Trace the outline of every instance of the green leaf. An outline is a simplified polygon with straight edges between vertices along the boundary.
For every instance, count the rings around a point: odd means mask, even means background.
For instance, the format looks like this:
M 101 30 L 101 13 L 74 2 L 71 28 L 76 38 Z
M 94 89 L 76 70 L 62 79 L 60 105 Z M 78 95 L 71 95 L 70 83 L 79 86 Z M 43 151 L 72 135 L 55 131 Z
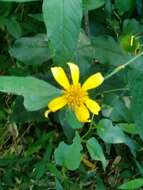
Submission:
M 89 139 L 86 144 L 88 151 L 90 155 L 93 160 L 97 160 L 101 161 L 104 169 L 106 168 L 107 163 L 103 152 L 102 148 L 98 142 L 95 138 L 96 137 L 93 137 Z
M 136 125 L 133 123 L 120 123 L 116 125 L 120 126 L 118 127 L 120 128 L 124 131 L 130 134 L 138 134 Z
M 52 57 L 49 51 L 48 44 L 46 37 L 47 36 L 43 34 L 39 34 L 33 37 L 24 37 L 19 39 L 15 41 L 14 45 L 10 48 L 9 53 L 10 51 L 11 56 L 15 57 L 15 58 L 24 63 L 27 63 L 32 65 L 39 64 L 43 63 L 43 62 L 47 61 Z
M 141 187 L 143 187 L 143 178 L 139 178 L 132 180 L 125 183 L 119 186 L 118 189 L 127 189 L 125 190 L 129 189 L 127 190 L 136 189 L 137 189 Z
M 94 47 L 92 47 L 90 40 L 84 32 L 81 32 L 79 36 L 79 42 L 78 40 L 77 48 L 74 54 L 74 58 L 73 56 L 72 61 L 73 62 L 77 63 L 80 69 L 81 74 L 82 72 L 83 77 L 87 71 L 93 66 L 90 63 L 92 62 L 94 55 Z
M 135 56 L 129 55 L 131 54 L 126 54 L 126 52 L 120 47 L 118 42 L 114 40 L 111 36 L 109 36 L 105 35 L 107 36 L 102 36 L 96 37 L 92 39 L 92 45 L 94 48 L 94 55 L 95 59 L 96 59 L 103 64 L 115 66 L 118 66 L 125 63 L 134 57 Z M 142 57 L 140 57 L 132 63 L 129 67 L 139 70 L 143 70 L 142 63 Z
M 30 111 L 35 111 L 47 106 L 47 103 L 53 98 L 60 95 L 60 90 L 56 88 L 48 83 L 42 80 L 37 79 L 33 77 L 19 77 L 7 76 L 4 76 L 0 77 L 0 91 L 3 92 L 19 95 L 22 95 L 24 98 L 24 104 L 27 110 L 28 109 Z
M 25 152 L 26 156 L 31 156 L 35 153 L 39 151 L 40 149 L 45 147 L 46 146 L 47 148 L 47 143 L 49 142 L 49 138 L 50 140 L 53 136 L 53 133 L 51 132 L 47 133 L 43 133 L 43 135 L 39 137 L 39 139 L 35 142 L 33 143 L 29 146 L 27 151 Z
M 141 175 L 143 178 L 143 165 L 141 164 L 135 159 L 136 160 L 134 160 Z
M 80 164 L 82 157 L 81 151 L 82 149 L 80 136 L 79 136 L 77 132 L 76 135 L 74 139 L 72 144 L 70 145 L 68 145 L 63 142 L 60 143 L 58 147 L 58 149 L 57 147 L 54 154 L 55 160 L 57 165 L 63 166 L 70 170 L 74 170 L 78 168 Z
M 105 1 L 106 0 L 83 0 L 83 5 L 86 11 L 87 9 L 88 11 L 91 10 L 99 8 L 104 5 Z
M 55 186 L 56 190 L 64 190 L 61 184 L 57 178 L 56 178 L 55 182 L 56 180 L 56 186 L 55 184 L 56 188 Z
M 66 115 L 67 108 L 63 109 L 58 112 L 58 115 L 59 121 L 63 129 L 63 131 L 65 135 L 67 138 L 68 143 L 72 143 L 73 139 L 75 135 L 75 131 L 71 126 L 67 120 Z
M 69 109 L 66 109 L 65 119 L 70 126 L 74 129 L 78 129 L 83 127 L 83 125 L 77 118 L 75 114 L 72 110 L 68 108 Z
M 109 118 L 113 121 L 118 122 L 125 121 L 129 123 L 130 122 L 132 122 L 132 117 L 130 109 L 128 108 L 123 100 L 120 96 L 113 94 L 109 95 L 106 95 L 105 100 L 105 104 L 108 105 L 106 109 L 103 110 L 103 114 L 104 116 Z M 115 84 L 116 86 L 116 83 Z
M 37 179 L 39 179 L 44 176 L 44 175 L 47 171 L 47 166 L 46 168 L 47 163 L 40 161 L 42 162 L 39 162 L 35 165 L 34 170 L 33 174 L 34 172 L 34 177 Z
M 48 162 L 47 167 L 50 172 L 51 173 L 57 178 L 61 180 L 62 180 L 62 175 L 60 171 L 56 168 L 55 164 L 49 163 Z
M 136 3 L 137 7 L 137 11 L 140 16 L 143 16 L 143 1 L 141 0 L 137 0 Z
M 119 12 L 119 14 L 123 15 L 124 13 L 128 11 L 132 11 L 135 7 L 135 5 L 136 5 L 134 0 L 128 0 L 124 1 L 120 0 L 115 0 L 115 8 L 117 8 Z
M 44 0 L 43 5 L 43 12 L 44 20 L 47 30 L 48 38 L 51 42 L 51 46 L 55 55 L 54 59 L 56 63 L 65 63 L 70 60 L 76 47 L 80 31 L 80 28 L 82 16 L 82 0 L 70 0 L 66 1 L 62 0 Z
M 6 19 L 6 24 L 5 22 L 8 31 L 13 37 L 17 39 L 17 38 L 21 37 L 22 33 L 21 27 L 18 21 L 14 18 L 8 18 L 10 19 Z
M 126 19 L 125 21 L 124 19 L 123 26 L 123 34 L 127 34 L 134 35 L 135 34 L 143 31 L 143 27 L 142 24 L 140 24 L 137 20 L 133 19 Z
M 136 148 L 135 144 L 133 142 L 129 137 L 125 135 L 121 129 L 117 126 L 113 126 L 112 122 L 110 121 L 112 120 L 107 119 L 104 119 L 100 120 L 100 121 L 98 125 L 97 132 L 97 133 L 100 137 L 101 139 L 107 143 L 114 144 L 123 143 L 127 145 L 130 149 L 133 155 L 136 156 L 136 151 L 135 153 Z
M 141 72 L 142 73 L 136 72 L 131 72 L 129 76 L 130 86 L 131 93 L 132 97 L 131 102 L 131 107 L 132 113 L 134 118 L 138 133 L 143 140 L 143 129 L 142 125 L 143 121 L 143 97 L 142 99 L 143 95 L 143 73 Z
M 107 64 L 116 66 L 121 64 L 127 61 L 128 60 L 128 56 L 123 52 L 116 41 L 110 36 L 100 36 L 92 39 L 92 44 L 95 49 L 95 58 L 101 62 Z

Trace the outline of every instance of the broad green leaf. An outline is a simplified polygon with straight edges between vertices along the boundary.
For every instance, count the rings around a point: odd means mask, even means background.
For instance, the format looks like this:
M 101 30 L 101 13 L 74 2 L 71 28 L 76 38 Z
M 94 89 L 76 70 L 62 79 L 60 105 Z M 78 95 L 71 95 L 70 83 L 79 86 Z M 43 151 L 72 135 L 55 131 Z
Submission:
M 130 149 L 133 155 L 136 156 L 136 151 L 135 153 L 136 148 L 135 144 L 133 142 L 129 137 L 125 135 L 121 129 L 117 126 L 113 126 L 112 122 L 110 121 L 112 120 L 107 119 L 104 119 L 100 120 L 100 121 L 98 125 L 97 132 L 97 133 L 100 137 L 101 139 L 107 143 L 114 144 L 123 143 L 127 145 Z
M 61 142 L 56 150 L 55 149 L 54 155 L 57 166 L 58 165 L 65 167 L 70 170 L 74 170 L 78 168 L 80 164 L 82 157 L 81 151 L 82 149 L 80 136 L 79 136 L 77 132 L 76 135 L 74 139 L 73 138 L 73 143 L 70 145 L 68 145 L 63 142 Z
M 135 8 L 135 4 L 136 5 L 134 0 L 125 0 L 127 1 L 119 0 L 115 0 L 115 6 L 118 10 L 120 12 L 118 13 L 122 15 L 126 12 L 129 11 L 133 12 L 131 11 Z
M 124 19 L 123 26 L 123 34 L 130 34 L 135 35 L 135 34 L 143 31 L 143 25 L 141 24 L 139 24 L 141 23 L 134 19 L 126 19 L 125 21 Z
M 49 51 L 47 39 L 46 35 L 42 34 L 39 34 L 33 37 L 24 37 L 19 39 L 15 41 L 14 45 L 10 48 L 9 53 L 10 51 L 11 56 L 15 57 L 15 58 L 24 63 L 27 63 L 32 65 L 39 64 L 43 63 L 43 62 L 47 61 L 52 57 Z
M 127 55 L 121 49 L 116 41 L 110 36 L 100 36 L 92 39 L 92 44 L 95 49 L 95 55 L 94 55 L 96 59 L 103 63 L 110 64 L 108 65 L 113 65 L 115 66 L 120 65 L 127 61 L 128 59 Z
M 91 10 L 99 8 L 104 5 L 105 1 L 106 0 L 83 0 L 83 5 L 86 11 L 87 10 Z
M 44 0 L 43 5 L 43 14 L 48 36 L 48 39 L 50 39 L 52 49 L 55 54 L 54 58 L 55 62 L 61 64 L 65 63 L 70 60 L 76 47 L 80 31 L 80 28 L 82 16 L 82 0 Z
M 118 189 L 132 190 L 132 189 L 136 190 L 134 189 L 140 189 L 138 188 L 143 187 L 143 178 L 138 178 L 133 180 L 132 180 L 125 183 L 119 186 Z
M 86 143 L 87 148 L 90 155 L 93 160 L 97 160 L 101 161 L 104 169 L 106 168 L 107 163 L 103 152 L 102 148 L 99 143 L 95 138 L 96 137 L 93 137 L 89 139 Z
M 133 123 L 120 123 L 116 125 L 120 126 L 118 127 L 120 128 L 124 131 L 130 134 L 138 134 L 136 125 Z
M 104 99 L 105 104 L 108 105 L 106 109 L 102 111 L 104 116 L 109 118 L 113 121 L 118 122 L 125 121 L 129 123 L 132 122 L 132 117 L 130 109 L 128 108 L 123 100 L 119 95 L 112 94 L 110 95 L 111 94 L 107 95 L 106 96 Z M 115 84 L 116 86 L 116 83 Z
M 12 10 L 12 3 L 8 2 L 10 3 L 4 3 L 0 1 L 0 26 L 1 24 L 1 20 L 6 19 L 6 18 L 10 13 Z
M 60 95 L 60 90 L 56 88 L 48 83 L 42 80 L 34 78 L 35 77 L 19 77 L 7 76 L 4 76 L 0 77 L 0 91 L 2 92 L 14 94 L 18 95 L 22 95 L 24 98 L 24 104 L 27 110 L 28 109 L 30 111 L 35 111 L 47 106 L 47 103 L 53 98 L 59 95 Z
M 134 118 L 138 133 L 143 140 L 143 126 L 142 128 L 143 124 L 143 97 L 142 99 L 143 95 L 143 72 L 139 73 L 140 72 L 130 72 L 129 74 L 130 88 L 132 97 L 131 102 L 131 107 L 132 113 Z
M 134 57 L 135 56 L 129 55 L 131 54 L 126 54 L 126 52 L 120 47 L 118 42 L 114 40 L 111 36 L 100 36 L 92 39 L 92 45 L 94 48 L 94 58 L 96 59 L 103 64 L 115 66 L 118 66 L 125 63 Z M 142 57 L 140 57 L 132 63 L 129 67 L 139 70 L 143 70 L 142 63 Z

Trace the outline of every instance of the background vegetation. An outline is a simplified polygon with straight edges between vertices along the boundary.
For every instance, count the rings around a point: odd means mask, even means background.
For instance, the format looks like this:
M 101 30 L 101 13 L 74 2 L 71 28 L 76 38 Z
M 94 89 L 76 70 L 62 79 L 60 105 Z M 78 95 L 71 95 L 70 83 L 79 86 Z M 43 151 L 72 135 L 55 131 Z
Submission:
M 49 189 L 64 190 L 89 190 L 142 189 L 143 183 L 143 99 L 143 60 L 142 56 L 143 30 L 143 0 L 137 0 L 31 0 L 0 0 L 0 190 L 45 190 Z M 44 113 L 47 109 L 47 105 L 55 93 L 54 85 L 58 87 L 51 74 L 51 67 L 57 65 L 62 67 L 69 73 L 66 63 L 70 61 L 75 63 L 79 66 L 81 75 L 81 82 L 94 73 L 101 72 L 105 78 L 103 85 L 94 91 L 90 95 L 102 105 L 102 110 L 98 116 L 92 117 L 92 123 L 80 124 L 75 118 L 72 113 L 64 109 L 58 112 L 50 114 L 48 119 L 44 117 Z

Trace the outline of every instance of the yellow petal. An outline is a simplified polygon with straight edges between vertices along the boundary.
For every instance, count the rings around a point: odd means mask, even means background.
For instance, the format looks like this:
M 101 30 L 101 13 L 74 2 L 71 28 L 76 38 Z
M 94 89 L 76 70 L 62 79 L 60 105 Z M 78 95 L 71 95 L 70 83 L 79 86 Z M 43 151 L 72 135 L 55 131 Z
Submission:
M 88 78 L 84 83 L 82 87 L 83 90 L 87 90 L 95 88 L 102 84 L 102 83 L 104 80 L 104 78 L 101 73 L 97 73 L 93 75 Z
M 54 67 L 52 68 L 51 69 L 52 73 L 55 79 L 64 89 L 68 89 L 70 86 L 69 80 L 68 79 L 64 71 L 61 67 Z
M 74 84 L 78 84 L 79 80 L 79 69 L 77 65 L 73 63 L 68 63 L 69 67 L 70 67 L 71 75 L 73 83 Z
M 80 122 L 89 122 L 89 119 L 90 115 L 88 109 L 87 110 L 86 106 L 83 105 L 79 107 L 74 108 L 76 109 L 74 110 L 77 118 Z
M 67 104 L 67 101 L 64 95 L 62 96 L 58 96 L 60 97 L 55 98 L 49 102 L 48 107 L 50 111 L 55 112 L 63 107 Z
M 87 108 L 88 106 L 88 108 L 93 114 L 98 115 L 98 114 L 101 109 L 101 108 L 97 102 L 91 99 L 87 98 L 86 103 L 85 101 Z
M 52 111 L 48 110 L 46 111 L 45 111 L 44 115 L 47 119 L 49 114 L 49 113 Z

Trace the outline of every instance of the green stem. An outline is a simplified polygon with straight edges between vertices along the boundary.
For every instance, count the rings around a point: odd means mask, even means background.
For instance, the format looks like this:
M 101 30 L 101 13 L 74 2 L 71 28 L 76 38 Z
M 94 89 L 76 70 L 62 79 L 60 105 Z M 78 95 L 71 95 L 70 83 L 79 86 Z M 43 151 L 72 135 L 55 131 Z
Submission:
M 88 130 L 82 137 L 83 140 L 86 136 L 89 136 L 87 135 L 91 132 L 94 118 L 94 113 L 92 116 L 90 125 Z
M 143 52 L 141 52 L 141 53 L 131 59 L 124 64 L 121 65 L 114 69 L 111 73 L 106 76 L 105 75 L 105 80 L 111 77 L 120 71 L 125 68 L 129 65 L 134 61 L 139 58 L 139 57 L 143 55 Z
M 113 89 L 104 91 L 101 93 L 97 93 L 96 96 L 98 96 L 104 94 L 115 92 L 122 91 L 129 91 L 129 89 L 127 88 L 119 88 L 117 89 Z

